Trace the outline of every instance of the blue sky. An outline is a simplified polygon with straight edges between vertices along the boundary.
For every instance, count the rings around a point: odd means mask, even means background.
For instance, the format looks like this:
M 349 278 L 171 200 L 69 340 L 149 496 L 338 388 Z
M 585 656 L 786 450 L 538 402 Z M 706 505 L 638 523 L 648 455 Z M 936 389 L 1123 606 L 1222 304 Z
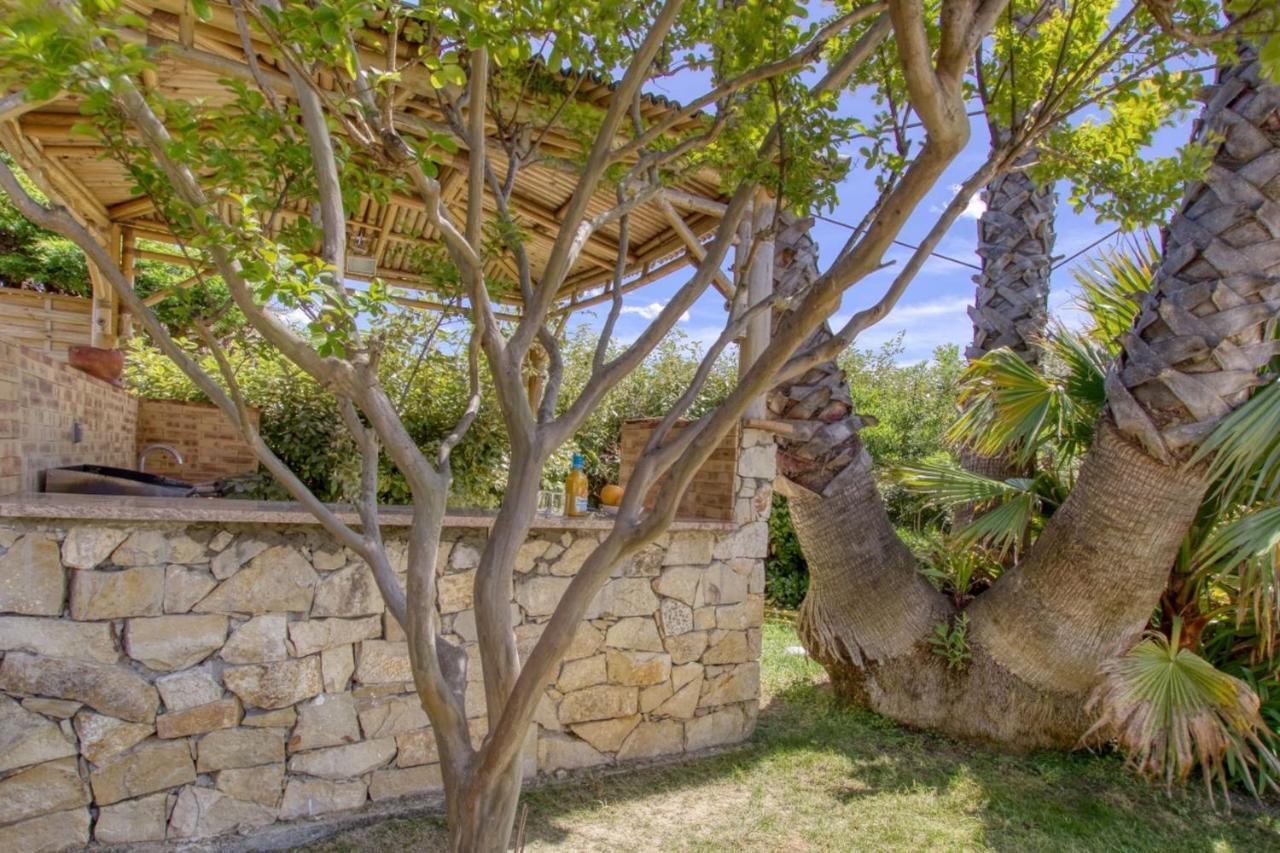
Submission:
M 874 349 L 902 332 L 904 349 L 898 360 L 911 363 L 928 357 L 936 346 L 950 342 L 965 347 L 973 332 L 966 310 L 974 299 L 973 268 L 931 257 L 889 317 L 859 337 L 856 346 Z M 985 129 L 976 118 L 972 141 L 912 217 L 900 237 L 913 245 L 922 239 L 958 187 L 984 160 L 988 143 Z M 1067 202 L 1065 188 L 1060 188 L 1055 255 L 1067 259 L 1114 230 L 1113 223 L 1096 223 L 1093 212 L 1075 213 Z M 687 270 L 628 295 L 616 335 L 622 340 L 633 339 L 686 279 Z M 846 293 L 834 322 L 836 326 L 853 312 L 876 302 L 910 251 L 896 247 L 885 258 L 898 263 L 858 283 Z M 724 326 L 723 299 L 711 290 L 689 311 L 677 327 L 696 340 L 711 341 Z M 874 193 L 869 174 L 856 167 L 838 189 L 840 203 L 826 216 L 841 222 L 857 222 Z M 982 205 L 976 198 L 939 245 L 937 252 L 976 265 L 976 220 Z M 1069 271 L 1088 255 L 1054 271 L 1051 286 L 1051 311 L 1070 324 L 1075 287 Z M 824 269 L 849 236 L 849 229 L 819 219 L 811 231 L 819 246 Z M 1176 126 L 1161 131 L 1151 152 L 1156 155 L 1169 155 L 1189 137 L 1190 117 Z M 685 102 L 704 91 L 705 81 L 674 79 L 660 93 Z M 576 315 L 571 325 L 583 323 L 598 327 L 607 309 L 603 307 Z M 869 117 L 871 108 L 865 97 L 845 96 L 846 107 Z M 1120 238 L 1114 237 L 1101 245 L 1112 245 Z

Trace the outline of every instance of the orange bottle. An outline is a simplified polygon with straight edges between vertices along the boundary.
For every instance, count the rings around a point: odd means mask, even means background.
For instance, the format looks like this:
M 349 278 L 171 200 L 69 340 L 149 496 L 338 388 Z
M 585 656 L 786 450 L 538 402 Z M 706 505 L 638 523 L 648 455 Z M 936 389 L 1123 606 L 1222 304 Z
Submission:
M 575 454 L 573 458 L 573 466 L 565 481 L 565 512 L 568 517 L 580 517 L 588 514 L 588 479 L 584 469 L 584 457 L 580 454 Z

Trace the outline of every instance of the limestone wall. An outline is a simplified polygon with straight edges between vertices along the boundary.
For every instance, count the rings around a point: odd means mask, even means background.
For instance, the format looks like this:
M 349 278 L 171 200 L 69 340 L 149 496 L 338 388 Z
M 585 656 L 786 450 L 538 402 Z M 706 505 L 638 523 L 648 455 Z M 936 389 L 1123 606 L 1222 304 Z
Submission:
M 368 569 L 312 526 L 0 520 L 0 850 L 58 850 L 87 843 L 181 842 L 358 809 L 367 803 L 439 790 L 435 743 L 413 690 L 403 634 L 386 612 Z M 619 569 L 597 598 L 528 734 L 525 773 L 545 774 L 704 749 L 745 739 L 756 721 L 771 448 L 760 438 L 758 452 L 744 451 L 736 495 L 743 517 L 737 526 L 685 525 Z M 563 590 L 602 531 L 565 526 L 539 530 L 521 549 L 512 606 L 522 653 L 532 647 Z M 467 706 L 475 741 L 484 738 L 483 696 L 470 598 L 484 530 L 450 528 L 443 544 L 439 607 L 448 636 L 471 653 Z M 402 528 L 385 531 L 393 549 L 403 549 Z

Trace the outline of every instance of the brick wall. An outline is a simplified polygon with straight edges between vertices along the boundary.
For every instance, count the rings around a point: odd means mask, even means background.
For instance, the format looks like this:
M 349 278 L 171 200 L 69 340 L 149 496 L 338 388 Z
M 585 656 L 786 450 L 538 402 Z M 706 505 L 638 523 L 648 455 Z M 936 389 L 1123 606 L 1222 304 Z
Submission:
M 136 451 L 140 454 L 143 448 L 154 443 L 169 444 L 183 456 L 184 463 L 180 465 L 168 454 L 159 451 L 148 455 L 146 465 L 147 471 L 195 483 L 209 482 L 226 477 L 255 473 L 258 462 L 251 449 L 220 409 L 209 404 L 147 399 L 138 400 Z M 255 427 L 258 421 L 258 412 L 252 411 Z
M 47 354 L 14 344 L 9 338 L 0 338 L 0 495 L 38 490 L 40 473 L 49 468 L 80 464 L 100 464 L 131 468 L 135 466 L 135 433 L 138 402 L 123 390 L 71 368 Z M 74 442 L 74 425 L 80 425 L 81 441 Z
M 740 447 L 738 428 L 731 430 L 698 471 L 686 491 L 677 511 L 676 518 L 724 521 L 730 521 L 735 519 L 735 475 Z M 638 460 L 660 418 L 627 420 L 622 426 L 619 482 L 625 488 Z M 651 489 L 645 500 L 645 508 L 652 508 L 656 498 L 656 492 L 665 478 L 661 478 Z M 683 421 L 671 430 L 672 437 L 679 435 L 684 425 Z

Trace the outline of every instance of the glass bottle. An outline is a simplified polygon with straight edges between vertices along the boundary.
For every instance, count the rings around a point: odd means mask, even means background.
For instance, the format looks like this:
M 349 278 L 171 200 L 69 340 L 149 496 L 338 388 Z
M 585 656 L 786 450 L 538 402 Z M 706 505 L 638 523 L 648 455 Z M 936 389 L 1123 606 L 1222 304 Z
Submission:
M 573 466 L 565 481 L 565 515 L 572 517 L 580 517 L 588 514 L 588 479 L 584 469 L 584 457 L 580 454 L 574 454 L 573 459 Z

